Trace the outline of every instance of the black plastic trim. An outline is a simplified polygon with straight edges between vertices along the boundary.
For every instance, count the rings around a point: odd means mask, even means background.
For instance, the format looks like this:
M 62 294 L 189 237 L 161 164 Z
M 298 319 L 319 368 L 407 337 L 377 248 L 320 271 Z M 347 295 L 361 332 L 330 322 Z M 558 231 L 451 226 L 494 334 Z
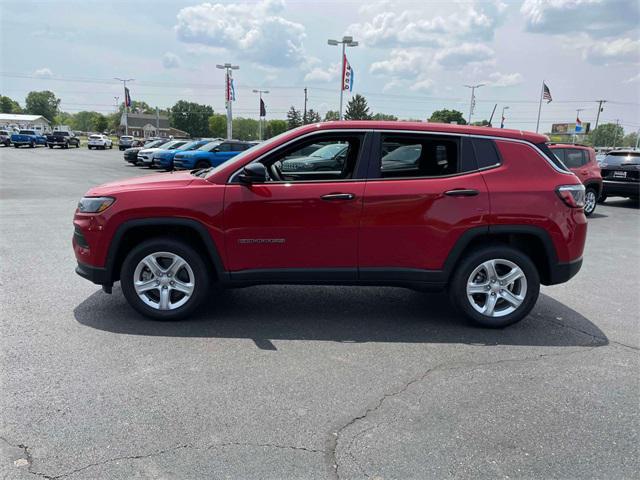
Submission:
M 103 268 L 91 266 L 80 262 L 78 262 L 75 270 L 77 274 L 86 279 L 96 284 L 103 285 L 108 285 L 112 283 L 110 280 L 107 270 Z

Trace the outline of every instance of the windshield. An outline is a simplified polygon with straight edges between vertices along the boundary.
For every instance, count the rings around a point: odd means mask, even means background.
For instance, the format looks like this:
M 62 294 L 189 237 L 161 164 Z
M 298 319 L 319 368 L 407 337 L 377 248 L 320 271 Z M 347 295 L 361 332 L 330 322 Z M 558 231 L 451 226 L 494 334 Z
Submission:
M 322 147 L 312 153 L 309 157 L 317 157 L 325 159 L 329 159 L 333 158 L 340 153 L 347 147 L 343 144 L 331 144 Z
M 35 132 L 31 130 L 21 130 L 20 129 L 19 134 L 26 135 L 35 135 Z
M 119 140 L 129 141 L 133 140 L 133 137 L 131 136 L 123 136 L 119 138 L 121 139 Z
M 92 139 L 100 139 L 103 138 L 99 135 L 90 135 L 89 138 Z
M 619 151 L 617 152 L 610 152 L 604 159 L 601 163 L 608 165 L 637 164 L 640 164 L 640 152 Z
M 185 144 L 179 147 L 178 150 L 184 151 L 188 151 L 193 150 L 197 148 L 202 145 L 201 141 L 193 141 Z
M 165 144 L 164 144 L 162 149 L 165 150 L 170 150 L 175 148 L 178 146 L 183 144 L 185 142 L 175 141 L 171 141 Z M 144 147 L 148 148 L 147 146 Z
M 404 146 L 397 148 L 383 157 L 382 162 L 386 162 L 393 161 L 407 163 L 416 163 L 420 157 L 422 150 L 422 146 L 418 144 L 416 145 L 410 145 Z
M 69 136 L 69 133 L 65 131 L 57 131 L 53 132 L 53 135 Z
M 198 150 L 205 151 L 209 151 L 222 142 L 216 141 L 214 142 L 210 142 L 198 148 Z
M 154 140 L 156 141 L 152 141 L 146 144 L 145 144 L 144 148 L 152 148 L 162 145 L 163 141 L 161 140 Z

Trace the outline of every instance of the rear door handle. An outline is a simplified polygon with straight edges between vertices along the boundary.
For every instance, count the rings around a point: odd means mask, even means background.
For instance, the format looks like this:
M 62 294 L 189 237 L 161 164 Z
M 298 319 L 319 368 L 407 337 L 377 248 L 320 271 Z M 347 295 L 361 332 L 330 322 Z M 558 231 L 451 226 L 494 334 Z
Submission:
M 476 190 L 472 189 L 455 189 L 444 192 L 445 195 L 450 196 L 466 196 L 464 197 L 472 196 L 476 196 L 480 193 Z
M 323 200 L 329 201 L 344 200 L 351 200 L 355 198 L 355 195 L 351 193 L 334 193 L 330 194 L 327 194 L 320 197 Z

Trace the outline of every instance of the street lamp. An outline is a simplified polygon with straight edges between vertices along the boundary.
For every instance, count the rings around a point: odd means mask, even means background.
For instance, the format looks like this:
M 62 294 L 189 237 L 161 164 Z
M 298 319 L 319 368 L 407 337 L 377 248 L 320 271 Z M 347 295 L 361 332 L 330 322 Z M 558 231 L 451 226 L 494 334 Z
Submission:
M 262 94 L 268 94 L 270 90 L 267 90 L 253 89 L 253 93 L 258 93 L 259 95 L 259 140 L 262 140 L 263 127 L 262 126 Z
M 467 88 L 470 88 L 471 90 L 470 110 L 468 123 L 471 124 L 472 115 L 474 111 L 475 105 L 475 89 L 476 89 L 486 85 L 484 84 L 478 84 L 474 85 L 463 85 Z
M 225 95 L 227 114 L 227 139 L 230 140 L 232 139 L 232 97 L 231 92 L 232 70 L 238 70 L 239 66 L 228 63 L 223 64 L 217 64 L 216 68 L 225 70 L 226 75 L 225 76 L 226 85 L 225 86 Z
M 343 101 L 344 81 L 343 77 L 345 66 L 345 51 L 346 47 L 354 47 L 358 46 L 358 42 L 353 40 L 353 37 L 349 36 L 343 36 L 341 41 L 330 39 L 328 41 L 328 45 L 335 46 L 342 45 L 341 69 L 340 76 L 340 97 L 339 116 L 339 120 L 343 120 L 342 111 Z
M 126 85 L 128 81 L 129 82 L 136 80 L 134 79 L 123 79 L 115 77 L 114 78 L 114 79 L 124 83 L 123 84 L 124 92 L 125 103 L 124 101 L 125 113 L 125 135 L 128 135 L 128 110 L 127 99 L 131 97 L 127 95 L 127 89 Z
M 504 117 L 505 110 L 509 109 L 511 107 L 507 106 L 505 106 L 502 108 L 501 123 L 501 127 L 499 128 L 504 128 L 504 124 L 505 116 Z

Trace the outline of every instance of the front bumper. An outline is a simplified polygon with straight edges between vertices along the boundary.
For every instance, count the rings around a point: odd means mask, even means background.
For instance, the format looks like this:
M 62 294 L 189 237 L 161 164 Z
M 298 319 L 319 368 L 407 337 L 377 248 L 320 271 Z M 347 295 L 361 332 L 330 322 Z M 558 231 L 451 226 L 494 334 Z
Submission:
M 603 185 L 602 194 L 608 196 L 640 197 L 640 182 L 624 181 L 620 181 L 604 180 Z

